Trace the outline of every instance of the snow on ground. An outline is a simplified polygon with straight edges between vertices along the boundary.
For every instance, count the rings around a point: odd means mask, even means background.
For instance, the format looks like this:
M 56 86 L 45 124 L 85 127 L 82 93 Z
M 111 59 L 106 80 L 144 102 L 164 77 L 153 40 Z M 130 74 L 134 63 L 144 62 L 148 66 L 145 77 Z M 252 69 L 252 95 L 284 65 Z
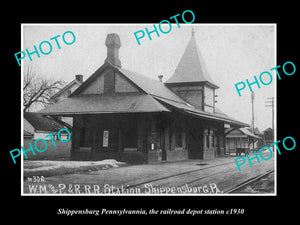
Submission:
M 113 168 L 123 166 L 126 164 L 124 162 L 120 162 L 114 159 L 105 159 L 107 160 L 97 161 L 58 161 L 42 160 L 44 161 L 36 160 L 24 160 L 24 172 L 27 172 L 51 170 L 61 168 L 67 168 L 71 169 L 72 168 L 89 167 L 93 167 L 93 166 L 97 167 L 101 166 L 109 168 Z

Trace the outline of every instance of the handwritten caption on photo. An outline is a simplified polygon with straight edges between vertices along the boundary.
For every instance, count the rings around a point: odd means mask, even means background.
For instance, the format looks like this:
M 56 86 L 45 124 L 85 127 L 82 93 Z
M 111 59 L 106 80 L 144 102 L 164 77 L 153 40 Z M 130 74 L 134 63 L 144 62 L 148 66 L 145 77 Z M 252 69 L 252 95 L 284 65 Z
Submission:
M 150 183 L 146 183 L 143 187 L 131 187 L 122 185 L 118 186 L 107 184 L 102 185 L 96 184 L 66 184 L 62 183 L 56 184 L 48 184 L 45 177 L 34 176 L 32 177 L 28 177 L 27 181 L 35 183 L 44 183 L 42 184 L 28 184 L 29 194 L 103 194 L 107 195 L 114 194 L 223 194 L 223 191 L 220 190 L 215 183 L 211 183 L 207 185 L 199 186 L 190 186 L 187 184 L 181 186 L 175 187 L 165 187 L 154 185 Z

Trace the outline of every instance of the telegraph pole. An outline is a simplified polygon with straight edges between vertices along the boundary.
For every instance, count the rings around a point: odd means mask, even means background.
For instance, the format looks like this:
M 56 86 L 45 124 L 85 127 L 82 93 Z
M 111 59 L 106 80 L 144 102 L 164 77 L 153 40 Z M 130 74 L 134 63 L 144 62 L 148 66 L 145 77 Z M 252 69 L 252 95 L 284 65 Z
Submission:
M 251 94 L 251 98 L 252 108 L 252 122 L 251 120 L 252 124 L 252 132 L 254 135 L 254 96 L 255 98 L 254 93 L 252 90 Z M 252 140 L 253 142 L 252 141 L 253 146 L 253 149 L 252 149 L 254 152 L 254 139 Z M 250 147 L 250 142 L 249 144 L 249 149 Z
M 252 90 L 251 95 L 252 109 L 252 132 L 254 135 L 254 93 Z
M 272 107 L 272 124 L 273 136 L 274 134 L 274 97 L 271 97 L 266 99 L 269 99 L 269 101 L 265 101 L 265 103 L 269 103 L 269 105 L 264 105 L 267 107 Z

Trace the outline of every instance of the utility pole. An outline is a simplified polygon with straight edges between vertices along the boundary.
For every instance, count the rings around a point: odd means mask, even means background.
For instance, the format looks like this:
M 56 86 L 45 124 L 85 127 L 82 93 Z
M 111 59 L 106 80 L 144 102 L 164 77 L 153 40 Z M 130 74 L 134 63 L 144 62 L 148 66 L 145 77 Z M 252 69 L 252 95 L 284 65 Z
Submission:
M 265 103 L 269 103 L 269 105 L 264 105 L 267 107 L 272 107 L 272 126 L 273 136 L 274 134 L 274 97 L 271 97 L 266 99 L 269 99 L 269 101 L 265 101 Z
M 252 90 L 251 95 L 252 109 L 252 132 L 254 135 L 254 93 Z
M 273 142 L 275 139 L 274 124 L 274 97 L 271 97 L 266 99 L 269 99 L 269 101 L 265 101 L 265 103 L 269 103 L 270 104 L 264 106 L 268 107 L 272 107 L 272 128 L 273 138 Z M 273 152 L 274 150 L 274 146 L 272 146 L 273 148 Z
M 255 98 L 254 93 L 252 90 L 251 94 L 251 98 L 252 108 L 252 132 L 254 135 L 254 96 Z M 253 152 L 255 147 L 254 144 L 254 139 L 252 140 L 253 142 L 252 141 L 253 146 L 253 150 L 252 148 Z M 249 147 L 250 149 L 250 144 Z

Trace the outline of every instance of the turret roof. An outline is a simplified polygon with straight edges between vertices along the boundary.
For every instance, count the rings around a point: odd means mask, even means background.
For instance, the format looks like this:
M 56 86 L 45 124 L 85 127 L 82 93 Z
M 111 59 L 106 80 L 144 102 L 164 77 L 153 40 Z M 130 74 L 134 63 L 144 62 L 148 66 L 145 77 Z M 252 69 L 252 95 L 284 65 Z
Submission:
M 211 86 L 215 88 L 219 88 L 218 87 L 212 80 L 206 68 L 206 66 L 199 50 L 198 50 L 194 34 L 192 32 L 192 36 L 189 42 L 179 63 L 172 77 L 164 83 L 167 83 L 165 84 L 185 83 L 206 82 Z

